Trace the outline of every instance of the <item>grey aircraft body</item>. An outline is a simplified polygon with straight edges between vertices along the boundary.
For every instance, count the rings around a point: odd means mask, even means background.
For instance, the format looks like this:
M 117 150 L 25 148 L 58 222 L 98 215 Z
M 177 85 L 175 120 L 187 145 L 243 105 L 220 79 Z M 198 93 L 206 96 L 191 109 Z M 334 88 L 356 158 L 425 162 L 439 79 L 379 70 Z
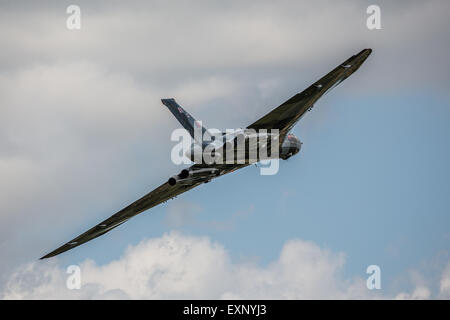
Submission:
M 284 160 L 299 152 L 301 145 L 299 139 L 289 132 L 296 123 L 306 112 L 311 110 L 315 102 L 322 96 L 356 71 L 368 57 L 371 53 L 372 49 L 365 49 L 349 58 L 323 77 L 301 92 L 297 94 L 240 132 L 239 135 L 245 139 L 249 131 L 256 131 L 264 129 L 271 130 L 277 129 L 278 157 Z M 217 177 L 247 166 L 250 162 L 227 164 L 197 162 L 172 177 L 166 182 L 138 200 L 129 205 L 79 236 L 44 256 L 40 259 L 52 257 L 100 236 L 125 222 L 136 215 L 172 198 L 211 180 Z M 178 104 L 174 99 L 161 99 L 163 103 L 177 119 L 195 140 L 194 133 L 197 128 L 203 135 L 207 130 Z M 203 141 L 201 146 L 194 141 L 188 155 L 193 161 L 196 150 L 203 151 L 207 146 Z M 228 148 L 235 148 L 235 143 L 229 145 L 230 141 L 225 138 L 216 149 L 224 151 Z M 235 142 L 237 137 L 232 135 L 231 139 Z

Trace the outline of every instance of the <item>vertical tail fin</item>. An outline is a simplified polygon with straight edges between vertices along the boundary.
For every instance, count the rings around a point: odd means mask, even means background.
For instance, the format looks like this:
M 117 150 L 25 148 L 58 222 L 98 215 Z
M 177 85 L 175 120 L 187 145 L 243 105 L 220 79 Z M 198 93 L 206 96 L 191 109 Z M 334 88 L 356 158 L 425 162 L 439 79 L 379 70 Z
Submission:
M 172 98 L 169 99 L 161 99 L 162 103 L 167 107 L 180 123 L 184 128 L 188 131 L 192 138 L 194 138 L 194 129 L 201 129 L 202 138 L 207 130 L 204 126 L 201 125 L 201 122 L 197 121 L 186 111 Z

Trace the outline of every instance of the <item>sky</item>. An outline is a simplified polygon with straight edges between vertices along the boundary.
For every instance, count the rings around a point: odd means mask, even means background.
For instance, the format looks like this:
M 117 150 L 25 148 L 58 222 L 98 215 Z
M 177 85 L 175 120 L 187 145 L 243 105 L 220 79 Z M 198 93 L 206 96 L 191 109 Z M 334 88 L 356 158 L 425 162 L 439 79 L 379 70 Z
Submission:
M 450 148 L 450 86 L 449 1 L 300 1 L 172 1 L 76 1 L 3 1 L 0 5 L 0 217 L 0 299 L 232 299 L 239 298 L 300 299 L 304 298 L 347 299 L 450 299 Z M 292 130 L 304 144 L 299 154 L 281 163 L 278 174 L 264 177 L 254 165 L 226 175 L 141 214 L 103 236 L 52 259 L 38 259 L 154 189 L 183 168 L 172 163 L 170 133 L 181 126 L 159 100 L 172 97 L 207 127 L 220 129 L 245 127 L 305 88 L 352 55 L 368 47 L 374 51 L 358 71 L 317 102 L 315 106 Z M 73 3 L 81 8 L 81 30 L 68 30 L 66 8 Z M 366 8 L 373 3 L 381 8 L 381 30 L 368 30 Z M 366 268 L 375 264 L 381 269 L 381 290 L 368 290 Z M 66 285 L 69 265 L 80 266 L 82 289 L 70 291 Z

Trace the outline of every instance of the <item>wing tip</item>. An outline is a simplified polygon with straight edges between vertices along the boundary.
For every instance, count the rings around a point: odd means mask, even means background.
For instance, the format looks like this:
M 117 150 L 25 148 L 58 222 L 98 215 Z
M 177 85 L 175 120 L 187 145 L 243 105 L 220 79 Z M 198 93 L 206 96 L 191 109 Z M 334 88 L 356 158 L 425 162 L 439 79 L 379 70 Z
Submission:
M 162 98 L 161 101 L 165 106 L 167 103 L 173 102 L 176 100 L 173 98 Z
M 371 48 L 368 48 L 364 49 L 356 55 L 358 56 L 356 57 L 360 57 L 362 58 L 362 62 L 368 58 L 371 54 L 373 50 Z
M 43 260 L 54 256 L 50 254 L 48 254 L 40 258 L 39 259 L 39 260 Z
M 63 250 L 60 249 L 62 248 L 59 248 L 45 255 L 38 259 L 41 260 L 42 260 L 50 258 L 60 254 L 63 252 L 67 251 L 67 249 Z

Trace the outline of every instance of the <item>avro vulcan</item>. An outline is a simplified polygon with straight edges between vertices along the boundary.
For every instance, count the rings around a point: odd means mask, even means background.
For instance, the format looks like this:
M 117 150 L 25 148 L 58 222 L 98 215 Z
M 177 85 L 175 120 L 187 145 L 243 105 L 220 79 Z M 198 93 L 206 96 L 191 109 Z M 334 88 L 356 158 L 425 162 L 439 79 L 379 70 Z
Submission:
M 196 162 L 195 155 L 202 152 L 209 147 L 207 143 L 203 142 L 199 144 L 195 139 L 194 130 L 199 128 L 204 134 L 207 130 L 187 112 L 173 99 L 161 99 L 162 102 L 194 139 L 193 143 L 187 155 L 194 163 L 193 165 L 170 178 L 163 184 L 144 196 L 82 234 L 41 258 L 42 259 L 52 257 L 76 247 L 102 235 L 125 222 L 134 216 L 213 179 L 249 165 L 249 161 L 231 164 L 227 163 L 205 163 L 204 161 Z M 323 77 L 270 112 L 238 133 L 244 140 L 255 131 L 266 131 L 273 130 L 277 132 L 274 138 L 278 144 L 277 157 L 284 160 L 298 153 L 301 147 L 301 141 L 290 131 L 300 118 L 310 111 L 319 98 L 354 73 L 363 63 L 371 53 L 372 49 L 365 49 L 349 58 Z M 235 148 L 234 143 L 237 136 L 223 133 L 224 138 L 218 145 L 217 140 L 212 141 L 214 150 L 218 150 L 217 154 L 228 148 Z

